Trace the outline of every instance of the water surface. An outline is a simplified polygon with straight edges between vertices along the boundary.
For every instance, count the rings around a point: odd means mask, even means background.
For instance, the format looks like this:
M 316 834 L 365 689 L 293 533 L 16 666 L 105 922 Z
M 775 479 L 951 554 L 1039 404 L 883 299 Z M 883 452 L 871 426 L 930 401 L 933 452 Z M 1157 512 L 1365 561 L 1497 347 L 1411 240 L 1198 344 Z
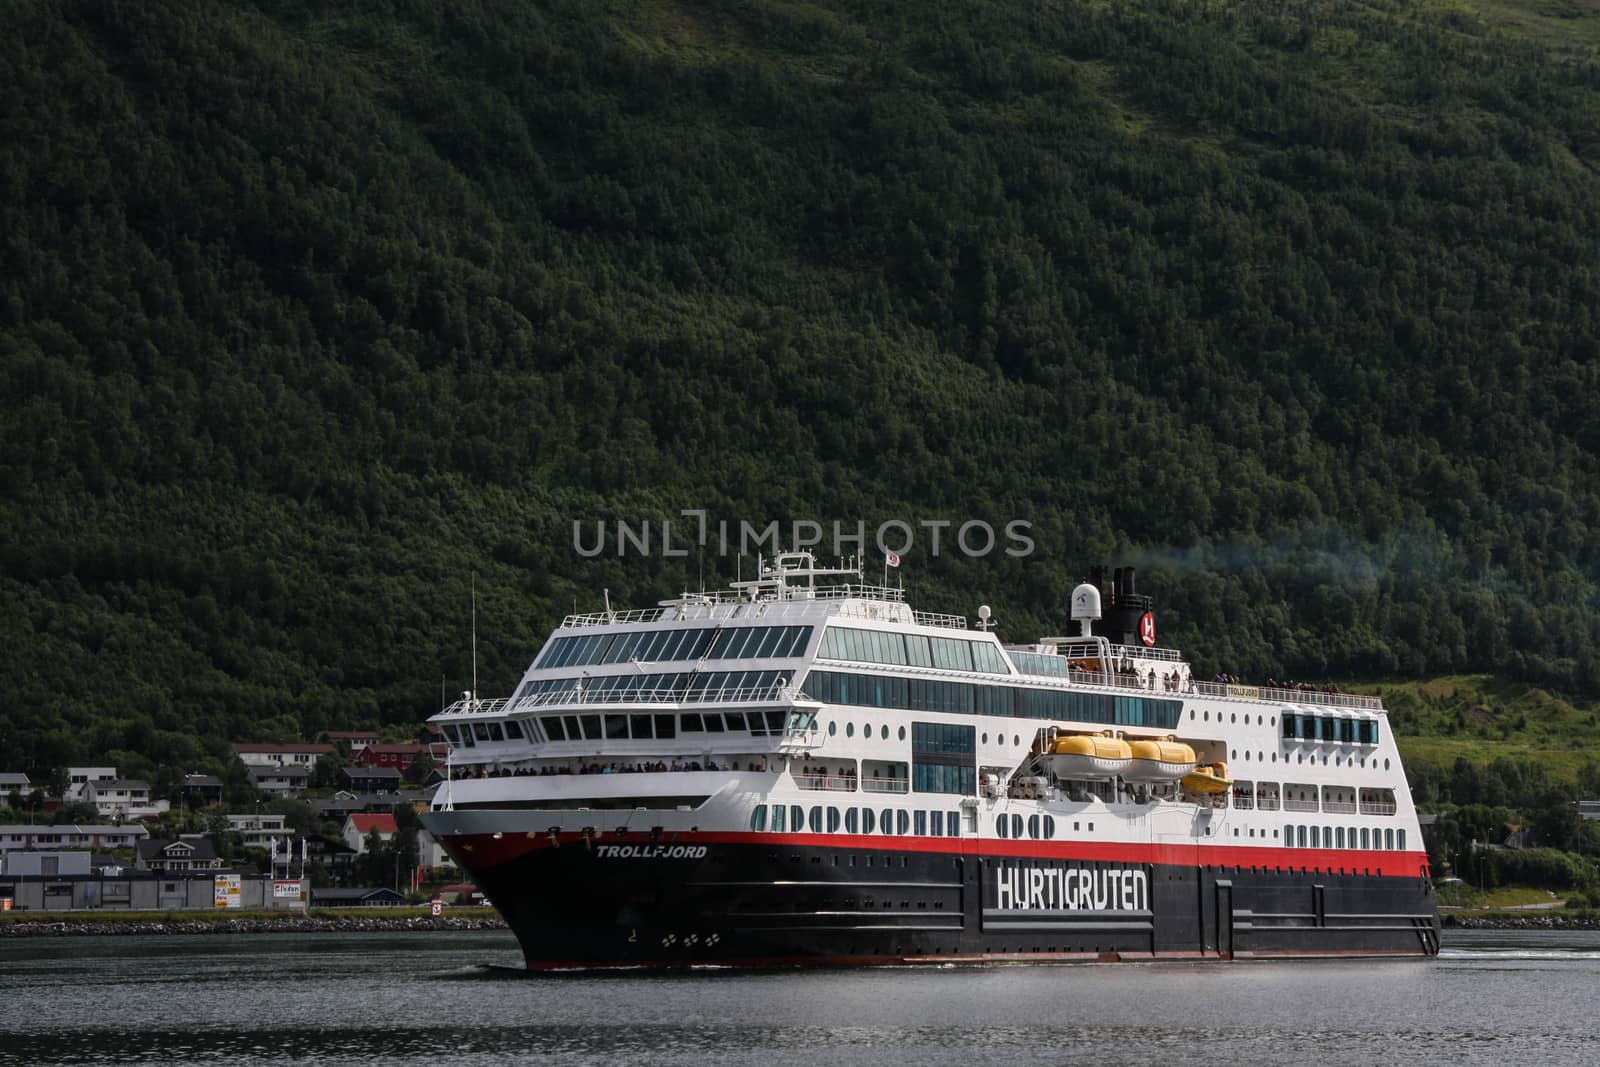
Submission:
M 1436 961 L 1261 962 L 1220 966 L 1170 963 L 955 969 L 526 975 L 509 933 L 84 937 L 0 941 L 0 1063 L 229 1063 L 473 1064 L 559 1056 L 564 1063 L 623 1064 L 1006 1064 L 1092 1060 L 1098 1064 L 1475 1064 L 1598 1064 L 1595 994 L 1600 993 L 1600 931 L 1449 931 Z

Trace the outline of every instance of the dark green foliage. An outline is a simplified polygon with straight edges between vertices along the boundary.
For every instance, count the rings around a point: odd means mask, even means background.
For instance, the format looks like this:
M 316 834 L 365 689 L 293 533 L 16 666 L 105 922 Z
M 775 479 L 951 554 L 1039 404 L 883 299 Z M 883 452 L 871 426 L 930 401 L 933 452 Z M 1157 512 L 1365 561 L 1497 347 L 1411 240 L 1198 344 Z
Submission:
M 506 692 L 546 631 L 574 604 L 641 603 L 733 573 L 733 558 L 578 558 L 572 521 L 666 519 L 689 507 L 729 520 L 1029 519 L 1038 549 L 1028 560 L 907 553 L 906 579 L 925 607 L 966 612 L 992 601 L 1008 640 L 1059 630 L 1067 593 L 1091 562 L 1134 562 L 1161 603 L 1164 641 L 1194 648 L 1201 671 L 1306 678 L 1493 672 L 1588 692 L 1600 689 L 1596 448 L 1600 71 L 1400 4 L 967 3 L 387 5 L 383 13 L 327 3 L 17 3 L 0 39 L 0 453 L 0 762 L 32 770 L 114 751 L 191 769 L 221 768 L 228 740 L 290 740 L 330 728 L 415 721 L 469 683 L 469 575 L 478 574 L 481 690 Z

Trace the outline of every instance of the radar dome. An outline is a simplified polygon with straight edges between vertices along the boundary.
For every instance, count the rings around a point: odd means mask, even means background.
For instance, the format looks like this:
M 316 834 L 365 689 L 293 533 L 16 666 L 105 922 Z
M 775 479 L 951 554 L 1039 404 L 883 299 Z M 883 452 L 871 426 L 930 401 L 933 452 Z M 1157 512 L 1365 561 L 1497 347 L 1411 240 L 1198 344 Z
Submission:
M 1101 597 L 1099 589 L 1091 583 L 1083 583 L 1074 589 L 1071 599 L 1070 617 L 1075 620 L 1096 620 L 1102 618 Z

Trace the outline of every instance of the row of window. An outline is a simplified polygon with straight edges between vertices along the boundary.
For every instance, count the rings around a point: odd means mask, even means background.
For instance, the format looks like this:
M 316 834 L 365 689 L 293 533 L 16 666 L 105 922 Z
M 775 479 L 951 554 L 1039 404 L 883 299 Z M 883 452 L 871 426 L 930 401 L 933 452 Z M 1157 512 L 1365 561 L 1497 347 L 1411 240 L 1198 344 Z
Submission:
M 1064 656 L 1051 654 L 1011 651 L 1009 655 L 1020 673 L 1037 676 L 1051 676 L 1065 678 L 1069 676 L 1068 666 L 1070 661 Z
M 1404 851 L 1406 847 L 1406 832 L 1404 828 L 1357 828 L 1293 825 L 1285 828 L 1285 845 L 1291 847 L 1308 848 L 1379 850 L 1393 850 Z
M 549 700 L 558 700 L 561 694 L 570 694 L 574 701 L 599 702 L 674 701 L 694 703 L 727 700 L 774 700 L 782 698 L 790 673 L 778 670 L 752 671 L 685 672 L 644 674 L 636 672 L 595 677 L 545 679 L 526 682 L 518 699 L 558 694 Z
M 1332 716 L 1303 714 L 1285 712 L 1282 717 L 1282 738 L 1289 739 L 1330 741 L 1338 743 L 1376 745 L 1379 741 L 1377 720 L 1341 718 Z
M 678 628 L 564 637 L 552 641 L 536 662 L 537 669 L 622 663 L 634 660 L 645 663 L 702 659 L 736 659 L 770 657 L 793 657 L 803 654 L 813 628 L 808 626 L 725 627 Z
M 585 714 L 543 715 L 534 720 L 516 719 L 444 724 L 443 729 L 453 746 L 471 748 L 478 742 L 518 741 L 524 738 L 536 742 L 541 740 L 536 734 L 541 730 L 549 741 L 575 741 L 668 739 L 687 734 L 748 733 L 753 736 L 777 736 L 792 724 L 797 730 L 806 728 L 811 715 L 807 712 L 790 713 L 781 710 L 669 714 Z
M 889 808 L 880 809 L 814 805 L 807 809 L 799 805 L 759 805 L 751 812 L 750 827 L 755 832 L 795 832 L 867 834 L 879 833 L 892 836 L 957 837 L 961 835 L 959 812 L 953 811 L 929 810 L 906 811 Z
M 825 630 L 818 654 L 822 658 L 1005 674 L 1011 673 L 1001 652 L 991 642 L 897 633 L 836 626 Z
M 1046 690 L 1004 685 L 987 685 L 931 679 L 914 679 L 814 670 L 803 685 L 808 696 L 826 703 L 914 710 L 1051 719 L 1172 729 L 1178 724 L 1182 701 L 1087 692 Z
M 1055 820 L 1052 816 L 1035 814 L 1027 817 L 1025 824 L 1021 814 L 1001 814 L 996 817 L 996 835 L 1003 839 L 1023 839 L 1025 826 L 1027 838 L 1045 840 L 1052 839 L 1055 834 Z M 1089 829 L 1093 831 L 1093 823 L 1089 823 Z M 1075 831 L 1079 824 L 1075 823 L 1074 827 Z

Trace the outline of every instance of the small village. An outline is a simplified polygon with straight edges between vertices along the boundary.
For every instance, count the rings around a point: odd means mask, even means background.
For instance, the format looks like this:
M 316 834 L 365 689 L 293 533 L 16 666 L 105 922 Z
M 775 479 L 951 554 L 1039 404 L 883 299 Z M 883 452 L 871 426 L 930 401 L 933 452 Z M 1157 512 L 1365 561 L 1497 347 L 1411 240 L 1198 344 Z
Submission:
M 376 730 L 332 731 L 306 743 L 232 743 L 235 762 L 221 774 L 160 772 L 154 779 L 124 777 L 115 765 L 61 767 L 42 782 L 18 772 L 0 772 L 0 912 L 154 911 L 397 907 L 431 903 L 435 908 L 484 902 L 416 819 L 445 778 L 448 745 L 426 725 L 409 741 L 382 741 Z

